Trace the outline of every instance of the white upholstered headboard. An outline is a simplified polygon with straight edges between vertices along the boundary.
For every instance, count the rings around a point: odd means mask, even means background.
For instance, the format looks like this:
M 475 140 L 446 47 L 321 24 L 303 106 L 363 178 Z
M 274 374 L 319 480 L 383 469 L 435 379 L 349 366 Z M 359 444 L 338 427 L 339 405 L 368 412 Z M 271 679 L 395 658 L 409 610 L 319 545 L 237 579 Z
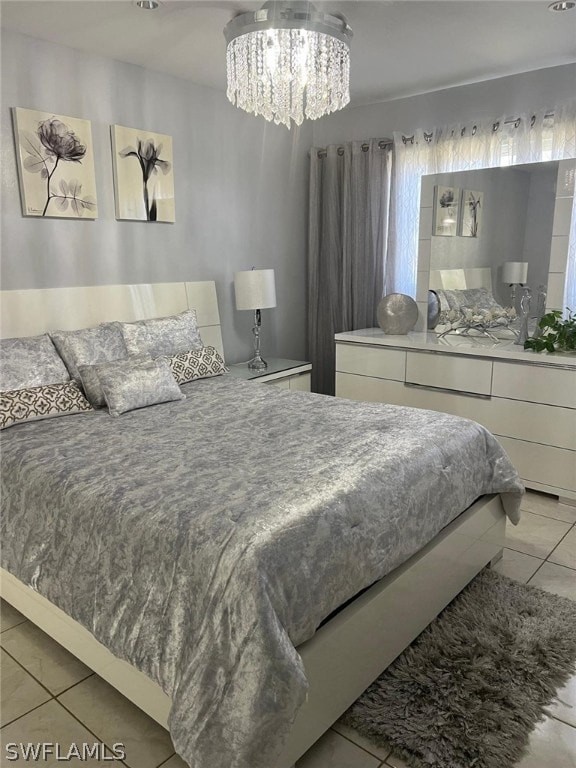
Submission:
M 474 288 L 485 288 L 492 293 L 492 279 L 491 268 L 448 269 L 434 270 L 430 270 L 429 285 L 430 289 L 460 290 Z
M 192 308 L 196 310 L 203 344 L 214 346 L 223 356 L 223 347 L 215 283 L 211 281 L 197 282 L 188 282 L 33 289 L 0 291 L 0 337 L 5 338 L 35 335 L 56 329 L 71 330 L 93 326 L 103 322 L 118 320 L 126 322 L 170 315 Z

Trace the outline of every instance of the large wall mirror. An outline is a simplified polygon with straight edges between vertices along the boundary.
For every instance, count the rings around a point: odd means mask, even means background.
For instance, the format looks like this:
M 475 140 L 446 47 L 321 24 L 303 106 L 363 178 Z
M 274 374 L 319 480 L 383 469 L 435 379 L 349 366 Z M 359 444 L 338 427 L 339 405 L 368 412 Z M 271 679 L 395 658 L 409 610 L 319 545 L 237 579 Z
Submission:
M 419 241 L 418 300 L 424 303 L 429 289 L 487 288 L 498 304 L 505 308 L 512 306 L 511 274 L 517 274 L 518 283 L 529 287 L 532 293 L 531 314 L 536 313 L 538 292 L 543 288 L 547 295 L 547 308 L 562 308 L 562 303 L 574 185 L 574 161 L 560 161 L 446 173 L 423 177 Z M 519 284 L 516 289 L 515 306 L 518 311 L 523 288 Z

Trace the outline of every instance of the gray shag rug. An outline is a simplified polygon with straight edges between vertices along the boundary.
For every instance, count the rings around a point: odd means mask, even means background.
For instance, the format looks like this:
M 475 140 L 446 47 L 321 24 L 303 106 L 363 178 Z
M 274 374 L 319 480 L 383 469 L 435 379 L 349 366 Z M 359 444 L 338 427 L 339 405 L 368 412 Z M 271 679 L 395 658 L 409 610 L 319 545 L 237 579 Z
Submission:
M 377 744 L 391 749 L 414 768 L 510 768 L 523 756 L 530 732 L 543 715 L 543 709 L 553 701 L 556 691 L 573 673 L 576 660 L 576 602 L 516 582 L 485 568 L 362 695 L 343 716 L 342 721 Z

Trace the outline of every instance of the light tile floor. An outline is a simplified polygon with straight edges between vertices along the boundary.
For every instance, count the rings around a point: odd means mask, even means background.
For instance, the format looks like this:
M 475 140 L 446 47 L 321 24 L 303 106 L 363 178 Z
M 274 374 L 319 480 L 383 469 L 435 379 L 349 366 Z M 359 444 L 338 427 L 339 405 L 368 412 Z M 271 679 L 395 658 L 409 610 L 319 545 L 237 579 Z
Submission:
M 72 759 L 67 765 L 101 768 L 119 765 L 134 768 L 185 768 L 184 762 L 175 754 L 169 734 L 7 604 L 2 602 L 0 611 L 1 681 L 0 714 L 0 765 L 21 765 L 24 761 L 6 762 L 5 745 L 10 742 L 59 742 L 63 744 L 104 742 L 110 748 L 117 741 L 126 746 L 126 758 L 120 762 L 92 760 L 82 762 Z M 496 570 L 518 580 L 576 600 L 576 507 L 558 504 L 556 498 L 529 492 L 524 499 L 522 523 L 507 532 L 507 548 Z M 516 768 L 576 768 L 576 673 L 548 710 L 548 715 L 532 733 L 529 752 Z M 361 737 L 348 728 L 337 723 L 297 764 L 297 768 L 407 768 L 405 762 Z M 57 768 L 62 762 L 37 762 L 45 767 Z

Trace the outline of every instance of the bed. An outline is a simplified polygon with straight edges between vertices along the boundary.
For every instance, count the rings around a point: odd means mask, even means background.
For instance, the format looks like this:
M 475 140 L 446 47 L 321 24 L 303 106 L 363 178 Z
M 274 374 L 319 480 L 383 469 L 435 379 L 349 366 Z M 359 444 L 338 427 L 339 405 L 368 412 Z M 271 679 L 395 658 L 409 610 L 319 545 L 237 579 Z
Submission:
M 502 547 L 506 512 L 516 522 L 522 485 L 496 440 L 477 424 L 443 414 L 281 391 L 266 385 L 240 381 L 224 375 L 182 385 L 187 399 L 133 411 L 113 420 L 104 410 L 10 427 L 3 434 L 3 535 L 1 591 L 7 600 L 164 726 L 168 724 L 177 750 L 192 767 L 268 768 L 290 767 Z M 70 329 L 121 316 L 127 322 L 196 306 L 202 339 L 222 343 L 213 282 L 155 286 L 120 286 L 65 290 L 66 300 L 56 291 L 3 292 L 3 336 L 29 335 L 67 323 Z

